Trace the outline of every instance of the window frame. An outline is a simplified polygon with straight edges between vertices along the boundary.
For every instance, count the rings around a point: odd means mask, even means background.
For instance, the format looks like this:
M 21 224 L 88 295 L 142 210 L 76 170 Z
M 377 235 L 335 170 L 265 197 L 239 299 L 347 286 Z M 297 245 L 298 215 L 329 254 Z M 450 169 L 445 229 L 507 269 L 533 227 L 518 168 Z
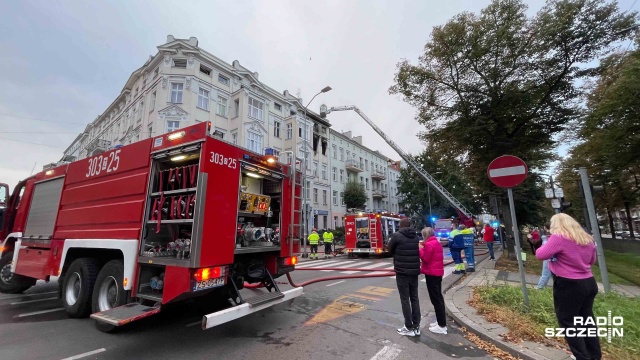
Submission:
M 229 86 L 230 82 L 230 79 L 227 77 L 219 73 L 218 76 L 218 82 L 227 86 Z
M 171 82 L 170 101 L 171 103 L 176 104 L 182 104 L 184 92 L 184 83 L 182 82 Z M 174 85 L 178 86 L 181 88 L 179 89 L 174 89 Z M 176 95 L 175 102 L 174 100 L 174 91 Z
M 257 153 L 261 153 L 263 144 L 264 144 L 264 136 L 260 133 L 253 131 L 247 131 L 246 148 Z M 253 139 L 251 135 L 253 135 Z
M 218 95 L 218 100 L 216 108 L 216 115 L 223 116 L 221 117 L 225 117 L 227 116 L 228 108 L 228 100 L 227 98 L 220 95 Z M 222 108 L 223 109 L 222 114 L 220 113 Z
M 210 91 L 204 88 L 200 87 L 199 87 L 198 91 L 198 95 L 197 108 L 208 112 L 209 111 Z M 206 93 L 206 97 L 204 94 L 202 93 Z
M 249 96 L 247 104 L 248 104 L 248 117 L 263 122 L 264 120 L 264 102 L 259 100 L 259 99 Z M 254 103 L 259 103 L 260 107 L 255 106 Z M 253 113 L 256 112 L 256 114 Z

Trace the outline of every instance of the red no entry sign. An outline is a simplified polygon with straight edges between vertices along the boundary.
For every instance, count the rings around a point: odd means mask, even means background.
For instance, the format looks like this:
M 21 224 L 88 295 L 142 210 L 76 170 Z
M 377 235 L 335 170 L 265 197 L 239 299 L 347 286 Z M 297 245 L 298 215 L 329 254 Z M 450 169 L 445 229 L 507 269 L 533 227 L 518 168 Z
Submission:
M 522 183 L 528 175 L 528 169 L 524 161 L 515 156 L 505 155 L 497 158 L 492 161 L 487 170 L 487 174 L 490 180 L 497 186 L 505 188 L 512 188 Z

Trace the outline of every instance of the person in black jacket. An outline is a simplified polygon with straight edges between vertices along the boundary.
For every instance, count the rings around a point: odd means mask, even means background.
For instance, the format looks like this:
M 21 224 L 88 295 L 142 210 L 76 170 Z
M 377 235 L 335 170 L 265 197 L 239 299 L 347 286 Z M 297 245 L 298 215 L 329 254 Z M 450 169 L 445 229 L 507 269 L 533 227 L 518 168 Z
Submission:
M 399 292 L 405 324 L 405 326 L 397 330 L 400 335 L 411 336 L 420 335 L 420 325 L 421 315 L 419 306 L 418 289 L 418 280 L 420 273 L 419 240 L 415 229 L 411 227 L 410 219 L 404 218 L 400 220 L 399 226 L 400 230 L 392 235 L 389 245 L 389 251 L 394 260 L 394 269 L 396 273 L 396 281 Z

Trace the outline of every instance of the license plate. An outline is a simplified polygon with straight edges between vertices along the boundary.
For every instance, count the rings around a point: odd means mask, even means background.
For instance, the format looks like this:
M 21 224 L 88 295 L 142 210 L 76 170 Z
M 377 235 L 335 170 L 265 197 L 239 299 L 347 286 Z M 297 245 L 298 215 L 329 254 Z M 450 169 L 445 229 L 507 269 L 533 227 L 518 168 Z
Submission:
M 223 286 L 225 284 L 224 279 L 225 281 L 224 277 L 219 277 L 221 278 L 217 278 L 200 281 L 197 281 L 194 286 L 193 291 L 197 291 L 215 287 Z

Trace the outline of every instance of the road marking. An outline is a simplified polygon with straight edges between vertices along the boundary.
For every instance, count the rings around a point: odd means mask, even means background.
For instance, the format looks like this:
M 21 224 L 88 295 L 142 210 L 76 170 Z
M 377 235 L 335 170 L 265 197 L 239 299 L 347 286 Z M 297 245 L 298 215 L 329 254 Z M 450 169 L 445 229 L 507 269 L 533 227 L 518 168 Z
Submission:
M 390 360 L 394 359 L 400 354 L 401 350 L 397 345 L 394 344 L 390 346 L 386 346 L 377 353 L 370 359 L 372 360 Z
M 80 354 L 62 359 L 63 360 L 74 360 L 89 356 L 100 353 L 106 351 L 105 347 L 100 349 L 97 349 L 92 351 Z
M 297 265 L 296 268 L 306 268 L 323 267 L 328 264 L 338 263 L 342 261 L 339 260 L 332 260 L 334 261 L 319 262 L 313 261 L 309 261 L 304 264 L 300 265 Z
M 200 325 L 202 324 L 202 320 L 199 321 L 187 324 L 186 327 L 191 327 L 196 325 Z
M 367 266 L 361 268 L 364 269 L 372 269 L 374 268 L 389 265 L 386 263 L 377 263 Z M 352 274 L 360 272 L 360 271 L 355 270 L 357 271 L 344 271 L 340 273 L 344 274 Z
M 346 264 L 350 264 L 354 262 L 355 261 L 342 261 L 344 262 L 335 263 L 337 264 L 332 264 L 331 267 L 341 267 L 340 265 Z M 321 270 L 319 271 L 326 272 L 335 271 L 333 270 Z
M 43 314 L 47 313 L 60 311 L 64 310 L 64 307 L 60 308 L 45 310 L 28 313 L 18 315 L 14 316 L 14 318 L 18 318 L 36 315 Z
M 49 297 L 51 298 L 38 299 L 36 300 L 22 301 L 10 303 L 10 305 L 18 305 L 32 303 L 40 302 L 45 301 L 54 300 L 59 298 L 57 297 Z
M 339 281 L 331 284 L 326 285 L 327 287 L 339 284 L 340 283 L 342 283 L 346 281 L 347 280 L 341 280 L 343 281 Z
M 53 291 L 49 292 L 38 293 L 28 294 L 18 294 L 10 295 L 0 296 L 0 300 L 13 299 L 17 298 L 26 297 L 36 296 L 50 294 L 57 293 L 57 291 Z

